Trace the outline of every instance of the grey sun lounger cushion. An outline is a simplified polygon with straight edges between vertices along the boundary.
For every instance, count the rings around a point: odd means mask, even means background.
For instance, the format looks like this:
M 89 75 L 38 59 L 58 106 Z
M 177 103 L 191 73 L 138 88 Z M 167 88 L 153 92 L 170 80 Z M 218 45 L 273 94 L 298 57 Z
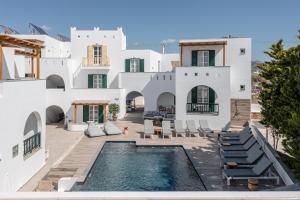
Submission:
M 242 135 L 241 135 L 239 139 L 235 140 L 228 140 L 230 139 L 226 140 L 220 140 L 220 143 L 224 143 L 235 144 L 244 144 L 252 137 L 254 136 L 251 134 L 244 134 Z
M 152 136 L 154 133 L 153 121 L 151 120 L 144 120 L 144 138 L 147 136 Z
M 245 151 L 225 151 L 221 152 L 222 157 L 227 158 L 244 158 L 248 157 L 251 152 L 252 154 L 253 149 L 259 149 L 262 147 L 257 143 L 255 143 L 249 150 Z
M 244 129 L 237 133 L 225 133 L 220 135 L 220 138 L 224 139 L 222 140 L 229 139 L 239 139 L 242 135 L 247 134 L 251 134 L 251 129 L 249 127 L 245 127 Z
M 170 121 L 162 121 L 162 137 L 165 138 L 163 137 L 168 136 L 170 139 L 172 136 L 172 131 L 170 127 L 171 123 L 170 125 Z
M 105 127 L 105 133 L 108 135 L 117 135 L 122 134 L 122 131 L 115 125 L 111 122 L 109 121 L 107 121 Z
M 85 132 L 86 135 L 90 137 L 95 137 L 104 136 L 106 135 L 103 129 L 102 128 L 97 126 L 93 123 L 89 123 L 88 126 L 87 130 Z
M 224 169 L 224 175 L 225 173 L 227 177 L 258 177 L 263 175 L 268 169 L 271 165 L 272 164 L 264 155 L 253 168 L 241 169 L 238 168 L 234 169 Z
M 182 120 L 174 120 L 174 126 L 176 127 L 174 127 L 176 135 L 177 137 L 178 135 L 185 136 L 186 134 L 186 129 L 183 128 L 183 124 Z
M 253 149 L 248 155 L 248 157 L 244 158 L 226 158 L 223 160 L 224 164 L 227 164 L 229 162 L 234 162 L 238 164 L 239 165 L 251 165 L 255 163 L 262 155 L 263 157 L 264 152 L 262 150 L 258 149 Z
M 252 137 L 243 145 L 237 145 L 223 146 L 221 147 L 223 151 L 246 151 L 252 147 L 256 142 L 256 139 L 253 137 Z

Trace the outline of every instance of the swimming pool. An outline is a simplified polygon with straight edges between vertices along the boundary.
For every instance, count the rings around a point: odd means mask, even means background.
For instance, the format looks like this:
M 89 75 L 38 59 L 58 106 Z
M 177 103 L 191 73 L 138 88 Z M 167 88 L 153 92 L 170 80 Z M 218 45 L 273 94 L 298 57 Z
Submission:
M 106 142 L 94 163 L 86 179 L 82 184 L 78 183 L 73 186 L 72 191 L 201 191 L 206 189 L 201 179 L 181 146 L 138 146 L 133 142 Z

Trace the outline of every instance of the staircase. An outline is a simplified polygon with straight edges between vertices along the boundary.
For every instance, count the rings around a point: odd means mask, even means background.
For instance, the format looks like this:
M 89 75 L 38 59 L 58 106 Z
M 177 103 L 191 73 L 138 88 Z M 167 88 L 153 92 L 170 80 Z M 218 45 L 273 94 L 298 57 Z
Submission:
M 67 177 L 73 177 L 75 174 L 77 170 L 77 168 L 51 168 L 50 170 L 44 178 L 39 182 L 37 187 L 35 190 L 35 191 L 44 192 L 57 191 L 58 189 L 58 182 L 60 178 Z
M 240 128 L 244 126 L 249 120 L 250 122 L 251 104 L 251 100 L 249 99 L 231 99 L 231 128 Z

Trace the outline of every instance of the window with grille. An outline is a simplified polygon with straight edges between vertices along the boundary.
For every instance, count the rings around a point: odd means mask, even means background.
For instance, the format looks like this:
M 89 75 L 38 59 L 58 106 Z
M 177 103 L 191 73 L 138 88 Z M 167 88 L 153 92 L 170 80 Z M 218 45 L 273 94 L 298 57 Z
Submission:
M 90 105 L 89 108 L 89 121 L 91 121 L 98 122 L 99 116 L 99 107 L 96 105 Z

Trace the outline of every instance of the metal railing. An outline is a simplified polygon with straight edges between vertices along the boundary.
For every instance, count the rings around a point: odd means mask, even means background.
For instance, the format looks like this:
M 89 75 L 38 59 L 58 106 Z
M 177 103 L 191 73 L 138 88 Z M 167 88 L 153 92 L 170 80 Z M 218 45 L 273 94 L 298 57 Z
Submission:
M 24 140 L 24 156 L 25 156 L 30 153 L 32 153 L 33 150 L 39 148 L 41 145 L 41 133 L 39 133 L 41 132 L 37 133 L 30 137 Z
M 203 103 L 187 103 L 186 109 L 188 113 L 207 113 L 218 114 L 219 112 L 219 104 Z

